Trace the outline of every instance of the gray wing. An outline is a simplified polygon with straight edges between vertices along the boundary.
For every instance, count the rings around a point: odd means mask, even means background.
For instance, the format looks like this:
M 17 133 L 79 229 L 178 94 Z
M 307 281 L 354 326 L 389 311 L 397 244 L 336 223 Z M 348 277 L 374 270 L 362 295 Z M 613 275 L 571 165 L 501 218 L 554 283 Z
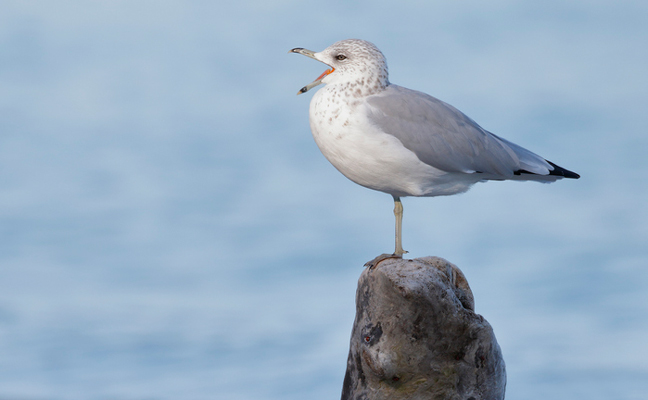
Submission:
M 369 120 L 383 131 L 397 137 L 406 148 L 414 152 L 421 161 L 443 171 L 470 173 L 480 172 L 491 175 L 496 179 L 511 178 L 521 170 L 546 176 L 552 168 L 543 158 L 523 148 L 498 137 L 486 131 L 470 118 L 452 106 L 424 93 L 411 90 L 395 85 L 390 85 L 382 93 L 366 98 L 369 105 Z

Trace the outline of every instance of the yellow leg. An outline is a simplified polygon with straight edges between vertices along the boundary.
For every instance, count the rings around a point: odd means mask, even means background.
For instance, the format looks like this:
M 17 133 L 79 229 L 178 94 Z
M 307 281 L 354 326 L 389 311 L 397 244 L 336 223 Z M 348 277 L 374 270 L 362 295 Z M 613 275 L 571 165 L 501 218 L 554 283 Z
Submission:
M 394 200 L 395 208 L 394 206 L 395 224 L 395 249 L 394 256 L 400 257 L 407 252 L 402 247 L 402 227 L 403 211 L 403 207 L 400 198 L 394 196 Z
M 402 247 L 402 239 L 401 235 L 402 225 L 403 209 L 402 204 L 399 197 L 394 197 L 394 201 L 395 205 L 394 209 L 394 213 L 396 221 L 395 243 L 395 252 L 392 254 L 382 254 L 370 261 L 364 265 L 370 269 L 376 268 L 379 263 L 385 260 L 392 258 L 402 258 L 403 254 L 408 253 Z

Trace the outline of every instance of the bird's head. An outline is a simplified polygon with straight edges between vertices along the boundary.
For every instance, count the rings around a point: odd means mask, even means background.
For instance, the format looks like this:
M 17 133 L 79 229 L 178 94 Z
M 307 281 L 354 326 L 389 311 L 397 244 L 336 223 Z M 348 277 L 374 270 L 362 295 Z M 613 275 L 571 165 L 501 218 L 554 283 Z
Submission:
M 326 70 L 314 81 L 301 89 L 298 94 L 304 93 L 322 83 L 331 84 L 344 83 L 355 84 L 364 94 L 382 90 L 389 84 L 387 64 L 384 55 L 376 46 L 369 42 L 357 39 L 349 39 L 337 42 L 320 52 L 315 52 L 302 48 L 293 48 L 290 52 L 304 55 L 326 64 L 331 68 Z

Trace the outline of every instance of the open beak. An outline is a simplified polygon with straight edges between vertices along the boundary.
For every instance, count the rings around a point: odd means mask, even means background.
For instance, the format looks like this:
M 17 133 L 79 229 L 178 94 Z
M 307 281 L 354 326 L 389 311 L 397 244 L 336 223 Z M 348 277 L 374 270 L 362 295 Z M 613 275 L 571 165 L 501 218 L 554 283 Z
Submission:
M 306 92 L 316 86 L 322 83 L 322 79 L 323 79 L 330 74 L 336 70 L 332 67 L 322 73 L 316 80 L 305 86 L 299 90 L 298 95 Z M 295 48 L 291 50 L 290 49 L 289 53 L 296 53 L 301 54 L 314 59 L 322 62 L 315 57 L 315 52 L 302 48 Z

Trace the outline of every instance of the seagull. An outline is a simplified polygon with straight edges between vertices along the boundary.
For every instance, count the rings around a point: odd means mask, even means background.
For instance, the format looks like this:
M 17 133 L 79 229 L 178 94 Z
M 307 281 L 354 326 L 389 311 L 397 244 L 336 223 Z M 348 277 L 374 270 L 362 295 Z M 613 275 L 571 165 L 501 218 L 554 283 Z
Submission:
M 289 50 L 321 62 L 330 67 L 311 83 L 303 87 L 297 94 L 302 94 L 321 84 L 326 85 L 312 97 L 309 110 L 310 128 L 318 147 L 331 164 L 351 181 L 368 188 L 390 194 L 394 199 L 395 231 L 395 250 L 393 254 L 384 254 L 369 262 L 374 265 L 386 258 L 401 258 L 406 252 L 402 246 L 402 225 L 403 211 L 401 197 L 410 196 L 434 197 L 452 195 L 465 192 L 476 182 L 512 180 L 550 183 L 563 178 L 579 179 L 579 174 L 563 168 L 524 148 L 487 131 L 456 108 L 427 94 L 389 83 L 386 59 L 382 53 L 372 42 L 356 39 L 348 39 L 337 42 L 320 52 L 299 48 Z

